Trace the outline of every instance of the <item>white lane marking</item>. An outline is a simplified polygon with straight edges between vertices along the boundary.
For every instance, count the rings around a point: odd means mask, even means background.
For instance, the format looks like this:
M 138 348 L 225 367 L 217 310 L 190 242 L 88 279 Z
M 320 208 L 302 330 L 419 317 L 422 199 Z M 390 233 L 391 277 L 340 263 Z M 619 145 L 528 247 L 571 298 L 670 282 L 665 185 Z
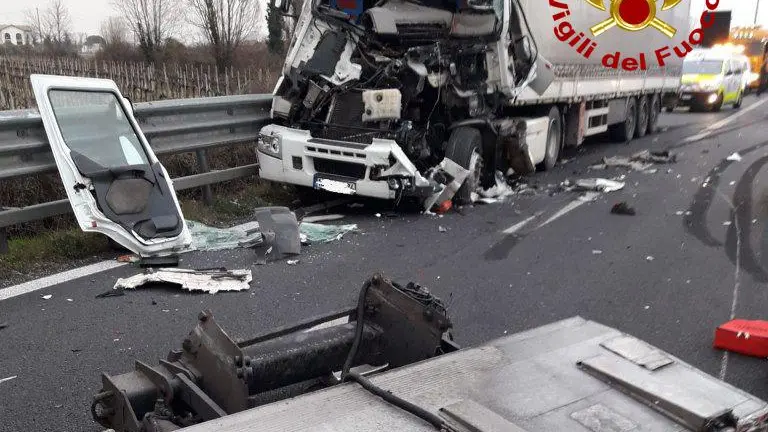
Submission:
M 0 379 L 0 383 L 4 383 L 5 382 L 10 381 L 17 378 L 17 376 L 11 376 L 6 378 Z
M 741 262 L 741 242 L 742 233 L 738 221 L 738 209 L 729 198 L 718 189 L 717 192 L 724 201 L 729 205 L 733 212 L 734 226 L 736 233 L 736 251 L 734 277 L 734 286 L 732 296 L 732 302 L 730 312 L 730 320 L 735 319 L 739 295 L 741 274 L 740 270 Z M 724 351 L 722 356 L 719 377 L 721 380 L 725 380 L 728 365 L 729 357 L 728 351 Z
M 47 288 L 65 282 L 116 268 L 126 264 L 115 261 L 104 261 L 101 262 L 63 272 L 21 284 L 5 288 L 0 289 L 0 301 Z
M 537 227 L 537 229 L 541 228 L 553 222 L 585 204 L 594 201 L 601 194 L 596 192 L 588 192 L 577 199 L 573 201 L 564 207 L 559 211 L 552 216 L 546 221 Z
M 712 133 L 762 105 L 768 101 L 768 99 L 763 99 L 759 101 L 739 111 L 739 112 L 725 118 L 711 125 L 698 134 L 688 137 L 683 140 L 683 143 L 689 143 L 699 141 L 708 137 Z
M 514 225 L 503 231 L 503 234 L 507 235 L 514 234 L 523 228 L 529 223 L 540 216 L 542 212 L 538 212 L 532 216 Z

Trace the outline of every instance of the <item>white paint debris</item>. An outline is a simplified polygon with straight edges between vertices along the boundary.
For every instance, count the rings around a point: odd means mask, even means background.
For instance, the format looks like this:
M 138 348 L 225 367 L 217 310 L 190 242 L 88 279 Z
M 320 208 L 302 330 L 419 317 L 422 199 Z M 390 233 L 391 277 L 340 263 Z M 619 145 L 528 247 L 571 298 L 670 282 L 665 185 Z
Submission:
M 443 227 L 444 226 L 439 226 L 438 229 L 439 232 L 444 233 L 448 231 L 447 228 Z
M 11 376 L 4 378 L 0 379 L 0 384 L 5 382 L 10 381 L 17 378 L 17 376 Z
M 49 294 L 50 295 L 45 295 L 41 296 L 42 299 L 47 300 L 51 299 L 53 296 Z
M 732 222 L 730 221 L 726 221 L 721 225 L 726 226 L 731 226 L 732 224 Z
M 333 221 L 343 219 L 345 216 L 341 214 L 330 214 L 326 215 L 309 216 L 302 219 L 302 222 L 317 223 L 315 222 Z
M 655 258 L 654 257 L 649 255 L 649 256 L 646 257 L 646 260 L 650 262 L 655 260 Z
M 752 222 L 752 224 L 755 224 L 759 221 L 757 219 L 753 219 Z
M 220 291 L 241 291 L 249 289 L 252 278 L 252 270 L 210 270 L 200 271 L 183 269 L 169 268 L 140 274 L 126 278 L 119 278 L 113 289 L 135 289 L 149 283 L 162 283 L 178 285 L 184 290 L 205 292 L 214 294 Z
M 592 253 L 594 255 L 600 255 L 604 252 L 601 250 L 593 250 Z
M 297 265 L 299 262 L 299 260 L 287 260 L 287 264 L 291 266 Z
M 737 151 L 726 158 L 726 160 L 736 162 L 740 162 L 742 161 L 742 157 L 741 156 Z

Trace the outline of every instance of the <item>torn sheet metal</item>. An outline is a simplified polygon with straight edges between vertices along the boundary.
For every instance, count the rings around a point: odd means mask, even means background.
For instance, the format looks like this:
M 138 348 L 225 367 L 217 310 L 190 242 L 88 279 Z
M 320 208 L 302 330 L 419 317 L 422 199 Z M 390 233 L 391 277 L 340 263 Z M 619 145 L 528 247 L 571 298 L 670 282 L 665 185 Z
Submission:
M 582 190 L 602 192 L 606 193 L 613 192 L 623 189 L 625 187 L 625 183 L 602 178 L 594 178 L 590 179 L 580 179 L 576 181 L 576 190 Z
M 126 278 L 119 278 L 114 286 L 114 290 L 137 289 L 144 285 L 154 283 L 179 285 L 182 289 L 189 291 L 204 292 L 213 294 L 223 291 L 243 291 L 249 289 L 252 278 L 252 270 L 228 270 L 224 269 L 200 270 L 174 269 L 152 270 Z
M 187 225 L 192 236 L 192 250 L 209 251 L 214 251 L 252 247 L 261 244 L 264 240 L 259 228 L 259 224 L 255 222 L 251 222 L 229 228 L 222 229 L 207 226 L 201 223 L 193 221 L 187 221 Z
M 602 163 L 588 167 L 591 169 L 606 169 L 610 167 L 628 168 L 636 171 L 645 172 L 650 172 L 653 165 L 658 164 L 671 164 L 677 162 L 677 155 L 668 151 L 651 151 L 647 149 L 634 154 L 629 157 L 619 156 L 607 157 L 603 158 Z
M 274 252 L 279 255 L 298 255 L 301 251 L 301 244 L 299 232 L 299 225 L 295 214 L 285 207 L 266 207 L 255 210 L 255 216 L 262 232 L 266 236 L 271 237 L 273 232 L 274 238 Z
M 435 183 L 440 187 L 439 192 L 437 192 L 425 200 L 424 205 L 424 210 L 429 211 L 436 204 L 451 200 L 461 187 L 469 175 L 469 171 L 458 164 L 449 158 L 445 158 L 441 163 L 432 169 L 429 178 L 430 182 Z
M 342 225 L 326 225 L 306 222 L 302 222 L 300 226 L 301 235 L 303 243 L 327 243 L 342 239 L 343 236 L 351 232 L 356 231 L 358 227 L 356 224 Z

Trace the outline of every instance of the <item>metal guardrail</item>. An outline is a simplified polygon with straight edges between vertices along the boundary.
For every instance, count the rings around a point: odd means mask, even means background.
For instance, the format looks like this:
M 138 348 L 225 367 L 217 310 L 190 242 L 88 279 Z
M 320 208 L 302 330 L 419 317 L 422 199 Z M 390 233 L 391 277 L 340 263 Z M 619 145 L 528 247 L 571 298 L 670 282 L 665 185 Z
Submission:
M 196 152 L 200 174 L 173 179 L 175 190 L 182 190 L 203 187 L 204 200 L 209 203 L 212 199 L 210 185 L 251 175 L 258 173 L 257 163 L 216 171 L 210 171 L 205 150 L 212 148 L 254 142 L 260 129 L 269 119 L 272 95 L 244 95 L 193 99 L 171 100 L 135 104 L 135 115 L 154 152 L 159 155 Z M 33 110 L 0 112 L 0 181 L 27 176 L 37 175 L 55 171 L 56 167 L 39 114 Z M 0 202 L 0 254 L 8 250 L 5 227 L 72 212 L 67 199 L 18 208 L 4 209 Z

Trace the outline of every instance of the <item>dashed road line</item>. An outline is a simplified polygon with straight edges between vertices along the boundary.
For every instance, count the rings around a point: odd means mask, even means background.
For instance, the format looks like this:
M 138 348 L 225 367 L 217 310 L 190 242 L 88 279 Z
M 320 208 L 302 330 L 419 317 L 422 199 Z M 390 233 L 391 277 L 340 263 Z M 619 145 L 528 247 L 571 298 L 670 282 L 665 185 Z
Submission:
M 15 297 L 32 292 L 48 288 L 52 286 L 83 277 L 110 270 L 125 265 L 125 263 L 114 261 L 104 261 L 97 263 L 67 271 L 45 277 L 10 287 L 0 289 L 0 301 L 6 300 Z

